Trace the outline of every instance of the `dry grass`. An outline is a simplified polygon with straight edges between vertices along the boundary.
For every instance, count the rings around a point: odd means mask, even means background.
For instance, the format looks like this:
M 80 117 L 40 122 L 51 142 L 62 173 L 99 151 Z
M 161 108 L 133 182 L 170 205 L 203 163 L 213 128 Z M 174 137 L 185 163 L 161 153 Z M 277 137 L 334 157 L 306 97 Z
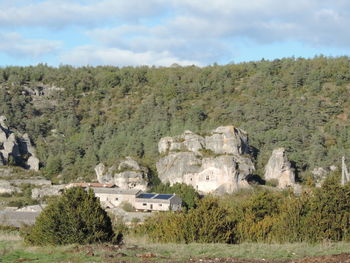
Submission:
M 191 258 L 239 258 L 280 259 L 293 259 L 302 258 L 308 256 L 318 256 L 345 253 L 350 251 L 350 243 L 340 242 L 333 243 L 327 242 L 313 245 L 304 243 L 282 244 L 245 243 L 236 245 L 220 244 L 200 244 L 196 243 L 188 244 L 159 244 L 150 242 L 147 238 L 140 238 L 128 235 L 125 239 L 125 246 L 118 248 L 108 244 L 104 245 L 80 246 L 72 245 L 68 246 L 46 247 L 47 248 L 25 246 L 18 234 L 18 233 L 0 233 L 0 262 L 15 262 L 22 258 L 33 260 L 33 262 L 106 262 L 106 256 L 111 257 L 112 260 L 141 261 L 139 255 L 146 254 L 157 255 L 151 261 L 180 261 L 187 260 Z

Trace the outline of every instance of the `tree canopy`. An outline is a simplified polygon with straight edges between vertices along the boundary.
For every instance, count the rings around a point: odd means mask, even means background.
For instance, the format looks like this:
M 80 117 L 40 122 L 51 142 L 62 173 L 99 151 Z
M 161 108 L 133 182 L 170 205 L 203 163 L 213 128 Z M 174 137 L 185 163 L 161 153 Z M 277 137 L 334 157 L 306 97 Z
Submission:
M 35 245 L 57 245 L 77 243 L 80 244 L 88 244 L 98 242 L 107 242 L 112 241 L 115 236 L 112 227 L 111 220 L 105 211 L 101 208 L 99 200 L 95 197 L 92 190 L 86 191 L 80 187 L 74 187 L 65 191 L 63 195 L 51 201 L 48 205 L 37 218 L 35 224 L 24 233 L 24 238 L 25 242 Z

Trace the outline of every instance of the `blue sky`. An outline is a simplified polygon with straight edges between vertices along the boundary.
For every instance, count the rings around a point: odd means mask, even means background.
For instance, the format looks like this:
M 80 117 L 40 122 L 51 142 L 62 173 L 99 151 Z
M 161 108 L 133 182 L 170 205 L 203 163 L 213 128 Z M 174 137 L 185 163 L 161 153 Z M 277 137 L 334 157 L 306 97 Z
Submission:
M 350 54 L 350 34 L 346 25 L 350 25 L 350 1 L 345 0 L 214 0 L 63 0 L 0 0 L 0 66 L 17 65 L 35 65 L 39 63 L 46 63 L 53 66 L 68 64 L 76 66 L 93 65 L 137 66 L 142 65 L 168 66 L 172 64 L 205 66 L 215 63 L 222 64 L 288 57 L 312 57 L 316 55 L 337 56 Z

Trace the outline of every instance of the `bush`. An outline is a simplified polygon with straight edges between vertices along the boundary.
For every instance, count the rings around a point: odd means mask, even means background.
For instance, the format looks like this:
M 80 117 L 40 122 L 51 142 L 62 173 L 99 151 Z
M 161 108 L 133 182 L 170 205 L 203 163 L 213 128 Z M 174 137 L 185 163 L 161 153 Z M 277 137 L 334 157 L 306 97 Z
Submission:
M 237 226 L 237 234 L 239 237 L 240 241 L 248 241 L 252 242 L 263 241 L 270 241 L 273 227 L 276 223 L 279 212 L 281 201 L 284 197 L 279 193 L 277 193 L 266 191 L 255 193 L 250 199 L 249 199 L 241 204 L 241 206 L 237 208 L 236 215 L 238 223 Z
M 307 228 L 305 240 L 313 242 L 326 240 L 339 241 L 350 241 L 350 185 L 342 186 L 339 184 L 340 178 L 335 176 L 333 177 L 329 177 L 324 183 L 321 188 L 315 190 L 311 199 L 310 198 L 308 213 L 305 219 L 305 223 Z
M 216 243 L 220 242 L 225 243 L 234 243 L 235 239 L 234 232 L 236 221 L 233 219 L 232 214 L 229 210 L 219 205 L 217 198 L 207 197 L 200 201 L 197 208 L 191 210 L 187 213 L 176 213 L 170 212 L 164 213 L 159 213 L 147 219 L 143 225 L 138 227 L 136 230 L 139 234 L 147 234 L 150 239 L 159 242 L 166 242 L 189 243 L 193 242 L 208 243 Z
M 24 237 L 24 241 L 29 244 L 42 246 L 47 245 L 56 245 L 77 243 L 82 244 L 88 244 L 98 242 L 105 242 L 112 241 L 115 236 L 112 227 L 111 220 L 105 211 L 102 209 L 98 200 L 91 189 L 87 192 L 82 188 L 75 187 L 69 189 L 61 196 L 55 200 L 52 200 L 49 204 L 37 218 L 35 224 L 26 231 L 21 231 Z

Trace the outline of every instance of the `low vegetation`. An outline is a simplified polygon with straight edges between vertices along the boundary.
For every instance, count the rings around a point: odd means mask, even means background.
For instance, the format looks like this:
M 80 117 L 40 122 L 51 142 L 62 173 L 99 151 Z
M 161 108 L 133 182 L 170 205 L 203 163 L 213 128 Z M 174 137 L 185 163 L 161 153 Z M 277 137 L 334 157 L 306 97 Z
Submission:
M 321 242 L 325 240 L 334 241 L 350 241 L 350 210 L 350 185 L 339 186 L 339 176 L 335 175 L 327 179 L 321 188 L 310 189 L 299 196 L 295 196 L 292 192 L 275 192 L 264 190 L 251 193 L 244 198 L 238 199 L 234 196 L 221 199 L 208 196 L 199 201 L 197 207 L 182 213 L 159 213 L 147 219 L 144 224 L 136 227 L 135 233 L 139 235 L 146 235 L 155 242 L 169 242 L 188 243 L 197 242 L 206 243 L 219 242 L 223 243 L 268 242 L 286 243 L 295 242 Z
M 301 181 L 316 167 L 327 167 L 339 164 L 342 155 L 350 155 L 350 143 L 348 139 L 350 130 L 348 111 L 350 107 L 349 85 L 350 81 L 350 61 L 348 57 L 331 58 L 319 56 L 312 59 L 291 58 L 235 64 L 223 66 L 162 68 L 144 67 L 131 67 L 119 68 L 106 66 L 76 68 L 69 66 L 54 68 L 44 65 L 32 67 L 6 67 L 0 69 L 0 113 L 7 116 L 10 126 L 22 133 L 27 132 L 36 146 L 38 156 L 44 169 L 42 171 L 45 176 L 57 181 L 57 175 L 61 175 L 60 180 L 67 182 L 81 178 L 85 181 L 94 178 L 94 166 L 100 162 L 111 164 L 117 159 L 127 156 L 137 157 L 155 172 L 154 164 L 158 157 L 157 144 L 161 137 L 177 135 L 186 130 L 191 130 L 199 134 L 223 125 L 234 125 L 248 132 L 258 174 L 262 178 L 264 167 L 273 149 L 277 147 L 285 147 Z M 41 88 L 42 96 L 33 95 L 27 90 Z
M 0 231 L 0 259 L 2 263 L 25 262 L 47 263 L 50 262 L 72 262 L 76 263 L 91 262 L 138 262 L 145 260 L 155 262 L 182 262 L 186 261 L 190 262 L 206 262 L 208 258 L 215 259 L 230 258 L 242 258 L 246 259 L 257 258 L 264 259 L 265 262 L 269 262 L 269 259 L 297 259 L 309 256 L 317 256 L 347 253 L 350 249 L 350 244 L 343 242 L 331 243 L 333 242 L 324 242 L 313 245 L 306 243 L 282 244 L 245 243 L 236 245 L 222 244 L 202 244 L 198 243 L 184 244 L 176 244 L 172 243 L 168 244 L 153 243 L 143 239 L 135 239 L 134 237 L 126 238 L 124 246 L 117 246 L 109 244 L 77 245 L 64 245 L 52 247 L 41 247 L 25 246 L 17 233 L 9 233 Z M 319 261 L 322 262 L 330 262 L 328 261 Z M 234 262 L 239 262 L 235 259 Z
M 116 235 L 113 231 L 111 220 L 105 211 L 101 208 L 100 203 L 91 189 L 87 193 L 83 188 L 77 187 L 66 190 L 62 196 L 52 200 L 38 217 L 35 222 L 34 226 L 22 229 L 22 234 L 26 243 L 33 245 L 37 245 L 41 246 L 46 245 L 79 244 L 87 244 L 99 242 L 111 242 L 113 241 L 120 242 L 121 235 Z

